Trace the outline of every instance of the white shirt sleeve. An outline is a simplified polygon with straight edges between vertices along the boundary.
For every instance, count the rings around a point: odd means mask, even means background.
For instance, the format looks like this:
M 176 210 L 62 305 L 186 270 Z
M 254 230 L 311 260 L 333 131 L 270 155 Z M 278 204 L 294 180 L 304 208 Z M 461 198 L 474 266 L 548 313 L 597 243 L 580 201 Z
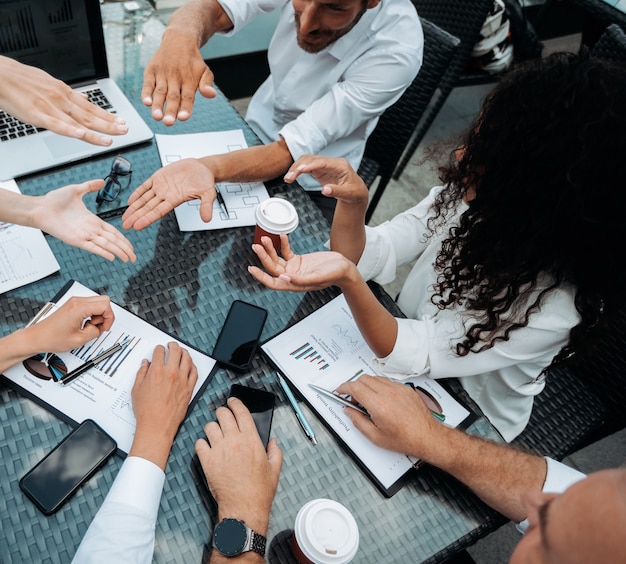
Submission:
M 544 457 L 547 464 L 547 469 L 545 481 L 542 490 L 543 493 L 562 493 L 575 483 L 585 478 L 586 475 L 562 463 L 548 457 Z M 515 526 L 521 533 L 525 533 L 528 526 L 528 520 L 525 520 Z
M 72 564 L 88 564 L 120 562 L 151 563 L 153 557 L 156 519 L 165 478 L 164 472 L 157 466 L 151 462 L 138 457 L 127 457 L 102 506 L 94 518 L 73 559 Z

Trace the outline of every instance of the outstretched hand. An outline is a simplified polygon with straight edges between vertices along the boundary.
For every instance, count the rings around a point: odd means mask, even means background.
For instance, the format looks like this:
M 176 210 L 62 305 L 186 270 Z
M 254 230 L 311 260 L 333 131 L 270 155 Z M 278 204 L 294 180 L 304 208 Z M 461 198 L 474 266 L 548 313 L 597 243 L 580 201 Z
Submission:
M 269 237 L 262 237 L 261 244 L 253 244 L 252 248 L 259 258 L 266 271 L 254 266 L 249 266 L 248 270 L 253 277 L 270 289 L 285 291 L 302 292 L 322 289 L 334 285 L 340 285 L 340 281 L 344 278 L 354 265 L 339 253 L 329 251 L 298 255 L 294 254 L 290 247 L 287 235 L 281 234 L 281 247 L 282 257 L 278 255 Z
M 132 245 L 125 236 L 112 226 L 87 209 L 82 200 L 85 194 L 98 191 L 105 183 L 101 180 L 92 180 L 81 184 L 70 185 L 51 191 L 36 199 L 37 209 L 34 214 L 34 224 L 39 228 L 68 244 L 81 248 L 110 260 L 114 260 L 116 256 L 125 262 L 130 261 L 135 262 L 136 258 Z
M 190 41 L 188 36 L 180 37 L 171 29 L 164 35 L 161 45 L 146 67 L 144 73 L 144 80 L 141 95 L 144 104 L 152 108 L 152 115 L 155 120 L 162 121 L 167 126 L 173 125 L 177 120 L 186 121 L 191 115 L 197 89 L 205 98 L 213 98 L 217 95 L 213 85 L 214 75 L 204 61 L 193 36 Z
M 130 229 L 141 230 L 163 217 L 179 205 L 189 200 L 200 199 L 200 216 L 203 221 L 207 222 L 211 221 L 216 193 L 214 177 L 210 170 L 196 159 L 185 159 L 170 164 L 158 170 L 134 191 L 129 198 L 127 209 L 122 216 L 124 229 Z
M 322 186 L 322 193 L 327 196 L 336 198 L 340 202 L 361 206 L 365 209 L 368 203 L 368 189 L 364 182 L 345 159 L 326 157 L 315 155 L 304 155 L 295 161 L 284 176 L 284 180 L 288 183 L 294 182 L 302 174 L 311 174 Z
M 0 57 L 0 74 L 2 78 L 0 88 L 0 108 L 21 121 L 53 131 L 59 134 L 80 139 L 96 145 L 109 146 L 112 142 L 110 135 L 119 135 L 127 133 L 128 129 L 124 119 L 89 102 L 86 96 L 74 90 L 62 81 L 56 79 L 41 69 L 20 63 L 7 57 Z

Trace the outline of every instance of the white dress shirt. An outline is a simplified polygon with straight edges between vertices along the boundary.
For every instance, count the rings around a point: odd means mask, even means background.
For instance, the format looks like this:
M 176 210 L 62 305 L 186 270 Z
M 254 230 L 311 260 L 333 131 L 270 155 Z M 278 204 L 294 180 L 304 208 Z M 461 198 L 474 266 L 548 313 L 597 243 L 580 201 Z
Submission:
M 544 456 L 547 464 L 547 471 L 546 476 L 542 490 L 543 493 L 554 493 L 559 494 L 565 492 L 570 486 L 586 477 L 586 474 L 580 472 L 562 463 Z M 521 533 L 525 533 L 529 524 L 527 519 L 515 525 Z
M 144 563 L 148 564 L 152 562 L 155 539 L 155 526 L 165 477 L 163 471 L 156 465 L 142 458 L 130 456 L 126 458 L 108 494 L 86 533 L 72 562 L 74 564 L 108 564 L 121 562 Z
M 353 29 L 319 53 L 307 53 L 298 47 L 292 0 L 218 0 L 235 26 L 227 35 L 235 33 L 261 13 L 280 8 L 281 14 L 268 50 L 268 60 L 271 74 L 253 96 L 248 107 L 246 120 L 265 144 L 283 137 L 294 160 L 307 153 L 346 158 L 354 169 L 358 169 L 367 139 L 384 110 L 396 101 L 415 77 L 421 65 L 423 50 L 423 33 L 415 9 L 410 0 L 382 1 L 376 8 L 368 9 Z M 298 182 L 307 189 L 321 190 L 321 186 L 309 174 L 298 177 Z
M 441 188 L 437 187 L 419 204 L 376 228 L 366 227 L 367 243 L 358 265 L 359 270 L 366 280 L 372 279 L 384 285 L 395 278 L 397 266 L 415 261 L 398 298 L 398 305 L 409 319 L 398 319 L 398 336 L 391 355 L 376 361 L 383 374 L 396 377 L 415 374 L 429 369 L 432 378 L 458 377 L 465 389 L 507 441 L 511 441 L 524 429 L 530 416 L 534 396 L 542 391 L 545 382 L 538 375 L 568 341 L 570 329 L 578 323 L 580 318 L 574 304 L 574 288 L 564 285 L 549 294 L 538 311 L 530 315 L 528 326 L 512 332 L 508 341 L 497 342 L 491 349 L 458 357 L 452 347 L 465 335 L 465 329 L 472 321 L 472 317 L 462 308 L 440 310 L 430 301 L 437 274 L 433 267 L 443 239 L 447 238 L 448 227 L 429 238 L 426 224 L 435 195 Z M 467 207 L 463 203 L 456 212 L 457 218 Z M 545 286 L 540 282 L 535 294 Z

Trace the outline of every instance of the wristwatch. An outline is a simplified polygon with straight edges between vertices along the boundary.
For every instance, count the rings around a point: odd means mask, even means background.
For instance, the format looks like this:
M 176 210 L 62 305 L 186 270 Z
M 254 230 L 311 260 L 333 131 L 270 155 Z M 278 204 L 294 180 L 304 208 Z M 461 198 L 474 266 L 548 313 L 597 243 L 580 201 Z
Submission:
M 223 518 L 217 525 L 214 530 L 213 537 L 213 547 L 217 549 L 222 555 L 229 557 L 236 556 L 249 551 L 253 551 L 264 557 L 266 548 L 266 537 L 255 532 L 242 521 L 234 518 Z

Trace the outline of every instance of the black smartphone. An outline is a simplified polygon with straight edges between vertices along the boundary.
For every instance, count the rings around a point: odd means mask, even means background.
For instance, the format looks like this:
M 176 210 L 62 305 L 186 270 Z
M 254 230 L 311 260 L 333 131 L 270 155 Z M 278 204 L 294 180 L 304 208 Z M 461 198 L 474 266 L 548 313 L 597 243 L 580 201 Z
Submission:
M 219 363 L 240 372 L 244 372 L 249 369 L 250 362 L 256 350 L 267 316 L 267 312 L 264 308 L 239 300 L 235 300 L 230 308 L 215 345 L 212 355 Z
M 117 449 L 117 443 L 103 429 L 92 420 L 87 419 L 76 428 L 26 474 L 21 478 L 19 485 L 28 498 L 46 515 L 52 515 L 96 472 Z
M 249 387 L 238 384 L 233 384 L 230 390 L 229 397 L 238 397 L 250 411 L 260 437 L 263 444 L 266 449 L 269 441 L 276 394 L 263 390 Z
M 239 398 L 250 411 L 263 445 L 266 449 L 269 441 L 276 395 L 270 392 L 237 384 L 232 384 L 229 397 L 233 396 Z M 197 454 L 193 454 L 192 461 L 190 467 L 193 478 L 205 506 L 211 515 L 217 515 L 217 505 L 211 493 L 203 470 Z

